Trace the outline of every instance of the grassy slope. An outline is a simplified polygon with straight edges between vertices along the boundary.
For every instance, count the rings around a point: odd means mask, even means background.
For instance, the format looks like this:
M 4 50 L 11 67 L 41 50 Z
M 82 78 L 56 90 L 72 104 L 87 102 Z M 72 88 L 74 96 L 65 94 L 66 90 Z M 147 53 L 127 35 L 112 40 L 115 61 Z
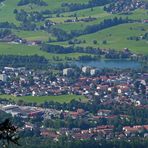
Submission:
M 145 34 L 148 30 L 148 25 L 140 24 L 136 23 L 134 24 L 125 24 L 114 27 L 109 28 L 99 32 L 92 34 L 84 36 L 79 37 L 79 39 L 85 39 L 87 43 L 85 44 L 89 45 L 91 44 L 93 46 L 92 40 L 95 39 L 98 41 L 98 45 L 97 46 L 104 48 L 109 48 L 122 49 L 126 47 L 126 48 L 130 48 L 133 52 L 139 53 L 143 53 L 148 54 L 148 42 L 146 40 L 136 41 L 127 40 L 128 37 L 133 36 L 140 36 Z M 102 40 L 107 40 L 108 43 L 106 45 L 102 44 Z M 145 30 L 146 31 L 141 31 L 141 28 L 144 28 Z M 134 29 L 130 30 L 130 28 L 131 27 Z M 108 35 L 111 34 L 111 36 Z
M 145 41 L 137 41 L 139 42 L 133 41 L 129 41 L 128 42 L 127 37 L 132 36 L 139 36 L 142 34 L 143 34 L 148 31 L 148 25 L 146 24 L 135 24 L 129 25 L 131 24 L 127 24 L 125 25 L 121 25 L 113 27 L 103 30 L 103 31 L 88 35 L 78 37 L 78 39 L 84 39 L 87 41 L 86 44 L 82 44 L 79 46 L 84 46 L 82 47 L 89 46 L 105 48 L 114 48 L 118 50 L 126 47 L 130 48 L 133 51 L 137 53 L 139 53 L 148 54 L 148 47 L 147 49 L 148 43 Z M 92 17 L 96 17 L 97 19 L 96 21 L 85 23 L 86 22 L 71 23 L 67 23 L 57 24 L 56 27 L 60 28 L 68 32 L 69 32 L 72 30 L 77 30 L 84 29 L 87 25 L 96 24 L 104 20 L 105 19 L 112 18 L 116 16 L 119 17 L 127 17 L 130 19 L 134 19 L 139 20 L 148 19 L 148 16 L 146 11 L 142 9 L 139 9 L 134 11 L 129 15 L 116 15 L 118 14 L 112 15 L 107 13 L 103 11 L 103 9 L 99 7 L 96 7 L 92 12 L 91 9 L 87 9 L 78 11 L 77 14 L 79 18 L 86 16 L 90 13 Z M 130 26 L 135 26 L 133 25 L 138 26 L 136 25 L 144 27 L 146 31 L 144 32 L 137 29 L 138 30 L 133 30 L 128 32 Z M 68 46 L 67 42 L 60 42 L 58 43 L 52 43 L 55 44 L 67 46 Z M 107 39 L 108 40 L 108 44 L 106 45 L 101 44 L 103 39 Z M 64 13 L 62 18 L 58 19 L 67 19 L 68 13 Z M 99 44 L 95 45 L 94 45 L 92 41 L 96 38 Z M 112 37 L 107 37 L 109 33 L 113 33 Z M 77 12 L 71 12 L 70 15 L 75 13 Z M 53 18 L 56 19 L 58 18 Z
M 141 53 L 148 54 L 148 42 L 144 40 L 140 41 L 135 41 L 127 40 L 127 37 L 134 36 L 140 36 L 147 32 L 148 28 L 148 25 L 143 24 L 139 23 L 136 23 L 132 24 L 124 24 L 109 28 L 92 34 L 86 35 L 84 35 L 77 38 L 79 39 L 86 40 L 86 43 L 84 44 L 79 45 L 84 47 L 89 46 L 105 48 L 111 48 L 118 49 L 118 50 L 122 49 L 126 47 L 130 48 L 131 50 L 137 53 Z M 68 46 L 68 43 L 66 42 L 57 43 L 57 44 L 61 44 L 64 46 Z M 98 43 L 96 44 L 97 45 L 93 44 L 93 40 L 97 40 Z M 104 40 L 107 40 L 107 44 L 102 44 L 103 39 Z M 143 28 L 146 30 L 144 31 L 140 30 Z M 130 30 L 131 26 L 134 29 Z M 56 44 L 55 42 L 54 44 Z
M 43 0 L 49 5 L 47 6 L 42 6 L 42 7 L 35 5 L 31 5 L 31 8 L 30 5 L 20 6 L 19 9 L 23 9 L 27 11 L 30 11 L 35 10 L 36 11 L 40 11 L 48 9 L 52 10 L 56 10 L 60 8 L 61 8 L 61 4 L 64 2 L 73 3 L 86 3 L 89 1 L 87 0 L 80 0 L 82 1 L 78 0 L 67 0 L 61 1 L 63 0 Z
M 127 17 L 131 19 L 137 19 L 141 20 L 144 19 L 148 19 L 147 11 L 145 10 L 139 9 L 133 12 L 129 15 L 112 15 L 108 13 L 104 12 L 103 7 L 94 7 L 92 12 L 91 8 L 72 12 L 61 13 L 60 15 L 63 17 L 56 17 L 56 15 L 53 15 L 53 19 L 52 17 L 51 20 L 56 22 L 59 23 L 53 27 L 55 27 L 60 28 L 68 32 L 72 30 L 77 30 L 84 29 L 87 25 L 96 24 L 108 18 L 112 18 L 116 16 Z M 105 48 L 113 48 L 120 49 L 126 47 L 130 47 L 133 51 L 141 53 L 141 52 L 147 54 L 147 42 L 145 41 L 141 41 L 137 42 L 133 41 L 127 41 L 126 39 L 129 35 L 121 31 L 125 30 L 126 33 L 128 29 L 128 25 L 123 26 L 122 24 L 121 26 L 117 26 L 92 34 L 78 37 L 81 39 L 85 39 L 87 41 L 86 44 L 82 44 L 79 46 L 85 46 L 83 47 L 90 45 L 94 47 L 97 46 Z M 38 10 L 37 11 L 48 9 L 53 10 L 61 8 L 61 4 L 64 1 L 59 0 L 45 0 L 48 4 L 48 6 L 44 7 L 45 6 L 41 7 L 33 5 L 31 10 L 31 8 L 29 5 L 18 7 L 16 3 L 20 0 L 7 0 L 4 2 L 4 6 L 0 5 L 0 22 L 2 21 L 6 21 L 13 22 L 17 24 L 18 24 L 13 13 L 14 8 L 24 9 L 28 11 L 32 11 Z M 37 54 L 42 55 L 49 59 L 51 59 L 53 55 L 54 56 L 58 56 L 57 55 L 45 53 L 46 52 L 39 51 L 39 47 L 30 47 L 22 45 L 12 45 L 8 44 L 0 43 L 0 54 L 5 54 L 28 55 Z M 14 31 L 15 34 L 19 36 L 28 40 L 40 40 L 47 41 L 50 36 L 51 39 L 55 39 L 52 35 L 45 32 L 40 31 L 32 32 L 28 31 L 24 31 L 18 32 L 19 31 Z M 70 16 L 75 14 L 77 14 L 78 18 L 82 18 L 90 16 L 95 18 L 96 16 L 97 20 L 90 22 L 65 23 L 64 20 L 68 19 L 72 19 L 75 18 Z M 65 3 L 66 2 L 81 3 L 85 3 L 89 1 L 87 0 L 64 0 Z M 130 31 L 131 36 L 137 34 L 135 35 L 139 35 L 145 33 L 137 30 L 132 30 L 134 31 Z M 80 55 L 77 53 L 75 54 L 59 55 L 61 59 L 62 58 L 66 56 L 74 57 L 78 57 Z M 68 46 L 67 42 L 56 42 L 52 44 L 58 44 Z M 109 40 L 107 45 L 105 45 L 101 44 L 102 40 L 104 40 L 105 39 Z M 91 41 L 95 39 L 97 39 L 99 44 L 95 45 Z M 108 33 L 108 32 L 113 33 L 112 37 L 107 37 Z M 147 24 L 143 25 L 147 29 Z
M 21 31 L 13 30 L 13 33 L 22 38 L 30 41 L 35 40 L 49 41 L 48 40 L 50 36 L 51 39 L 55 39 L 54 38 L 51 34 L 46 33 L 48 32 L 40 31 Z
M 103 7 L 97 7 L 93 8 L 93 10 L 92 12 L 90 8 L 88 9 L 81 10 L 67 13 L 62 13 L 61 16 L 63 17 L 56 17 L 56 16 L 52 18 L 49 19 L 57 23 L 57 25 L 53 26 L 59 28 L 60 28 L 68 32 L 72 30 L 78 30 L 82 29 L 88 25 L 95 24 L 96 24 L 102 21 L 107 18 L 114 17 L 110 15 L 112 14 L 106 13 L 103 9 Z M 83 22 L 65 23 L 64 21 L 68 19 L 74 19 L 76 18 L 71 16 L 75 14 L 77 14 L 78 18 L 79 19 L 89 17 L 89 16 L 97 18 L 97 20 L 90 22 Z
M 148 16 L 146 11 L 142 9 L 138 9 L 134 11 L 129 15 L 115 14 L 110 14 L 105 12 L 102 7 L 95 7 L 93 11 L 90 10 L 92 9 L 86 9 L 74 12 L 67 13 L 63 13 L 60 15 L 64 17 L 58 17 L 60 18 L 55 17 L 50 19 L 51 20 L 57 22 L 57 25 L 53 27 L 55 27 L 60 28 L 68 32 L 70 32 L 72 30 L 78 30 L 82 29 L 88 25 L 97 24 L 104 20 L 105 19 L 107 19 L 117 17 L 124 17 L 122 18 L 128 17 L 130 19 L 139 20 L 148 19 Z M 64 20 L 68 19 L 72 19 L 75 17 L 67 17 L 76 13 L 78 17 L 78 18 L 82 18 L 90 16 L 93 17 L 97 18 L 97 20 L 90 22 L 84 22 L 64 23 Z
M 50 60 L 50 58 L 51 60 L 53 56 L 57 56 L 61 59 L 64 59 L 66 57 L 77 58 L 81 55 L 86 55 L 88 54 L 79 53 L 63 54 L 52 54 L 45 52 L 42 51 L 38 48 L 40 47 L 34 46 L 28 46 L 19 44 L 5 43 L 0 43 L 0 54 L 3 55 L 22 55 L 20 56 L 27 55 L 34 55 L 36 54 L 40 56 L 44 56 L 46 58 Z
M 46 101 L 52 101 L 62 103 L 66 102 L 64 103 L 68 103 L 72 100 L 75 99 L 75 100 L 79 100 L 86 101 L 86 98 L 84 96 L 76 95 L 69 95 L 53 96 L 48 96 L 34 97 L 30 96 L 20 97 L 16 97 L 9 95 L 0 95 L 0 98 L 11 99 L 16 101 L 21 100 L 26 101 L 24 102 L 29 102 L 42 103 Z
M 13 11 L 16 7 L 17 3 L 19 0 L 7 0 L 5 1 L 3 7 L 0 3 L 0 22 L 9 21 L 9 22 L 13 22 L 17 24 L 19 23 L 15 20 L 15 14 L 14 16 Z
M 0 22 L 7 21 L 11 22 L 18 23 L 15 19 L 15 14 L 14 16 L 13 11 L 15 8 L 19 9 L 23 9 L 29 11 L 31 9 L 30 6 L 26 5 L 27 6 L 22 6 L 18 7 L 17 4 L 20 1 L 18 0 L 7 0 L 3 3 L 5 4 L 3 5 L 0 4 Z M 57 9 L 61 7 L 61 3 L 64 2 L 61 0 L 46 0 L 44 1 L 48 3 L 48 6 L 44 7 L 44 6 L 42 7 L 34 5 L 32 6 L 33 10 L 34 11 L 38 11 L 48 9 L 52 10 Z M 64 0 L 65 3 L 66 2 L 83 3 L 85 3 L 89 1 L 87 0 Z

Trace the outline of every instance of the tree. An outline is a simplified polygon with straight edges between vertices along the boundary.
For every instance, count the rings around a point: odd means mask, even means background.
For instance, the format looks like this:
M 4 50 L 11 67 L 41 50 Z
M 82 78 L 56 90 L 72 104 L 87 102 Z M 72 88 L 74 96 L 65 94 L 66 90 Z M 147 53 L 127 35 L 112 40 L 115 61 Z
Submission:
M 107 44 L 107 40 L 103 40 L 102 43 L 103 44 Z
M 3 147 L 7 147 L 10 143 L 10 142 L 17 145 L 21 145 L 18 143 L 19 137 L 16 132 L 17 132 L 17 128 L 13 125 L 12 124 L 9 119 L 6 119 L 5 121 L 0 124 L 0 139 L 1 141 L 2 139 Z
M 97 40 L 93 40 L 93 44 L 97 44 Z

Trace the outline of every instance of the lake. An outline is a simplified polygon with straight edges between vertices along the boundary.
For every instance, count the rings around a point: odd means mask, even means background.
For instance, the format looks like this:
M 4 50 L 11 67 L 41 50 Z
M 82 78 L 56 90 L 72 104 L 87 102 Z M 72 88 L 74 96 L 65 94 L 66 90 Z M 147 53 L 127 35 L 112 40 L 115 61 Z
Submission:
M 87 62 L 77 61 L 72 63 L 75 64 L 80 67 L 83 66 L 89 66 L 99 68 L 120 68 L 125 69 L 129 68 L 136 69 L 141 67 L 141 63 L 137 62 L 139 61 L 124 60 L 102 60 L 98 61 L 91 61 Z

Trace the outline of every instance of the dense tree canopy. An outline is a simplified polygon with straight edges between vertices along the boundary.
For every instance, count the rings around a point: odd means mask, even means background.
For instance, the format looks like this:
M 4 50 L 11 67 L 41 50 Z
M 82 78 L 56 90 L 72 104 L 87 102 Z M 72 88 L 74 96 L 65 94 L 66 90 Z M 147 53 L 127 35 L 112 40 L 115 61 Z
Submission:
M 48 63 L 48 60 L 43 57 L 37 55 L 31 56 L 21 56 L 5 55 L 1 55 L 0 58 L 0 64 L 1 62 L 0 66 L 11 66 L 18 67 L 23 66 L 33 68 L 33 67 L 36 68 L 42 68 L 40 67 L 44 68 L 47 67 Z
M 20 6 L 30 4 L 35 4 L 41 6 L 47 6 L 48 4 L 42 0 L 20 0 L 17 5 Z

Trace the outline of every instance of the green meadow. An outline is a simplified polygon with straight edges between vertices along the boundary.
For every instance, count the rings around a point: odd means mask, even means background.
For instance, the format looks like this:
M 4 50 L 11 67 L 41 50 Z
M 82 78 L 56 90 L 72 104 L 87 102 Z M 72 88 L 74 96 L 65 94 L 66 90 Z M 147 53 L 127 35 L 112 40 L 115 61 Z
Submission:
M 50 39 L 48 38 L 54 39 L 54 37 L 50 34 L 44 31 L 25 31 L 13 30 L 13 33 L 20 37 L 29 41 L 38 40 L 44 41 L 48 41 Z
M 45 2 L 49 5 L 47 6 L 42 6 L 42 7 L 35 5 L 31 5 L 19 6 L 18 8 L 17 3 L 20 1 L 18 0 L 7 0 L 5 1 L 3 2 L 5 3 L 0 4 L 0 22 L 8 21 L 11 22 L 18 24 L 18 22 L 16 21 L 14 13 L 13 14 L 14 9 L 23 9 L 27 11 L 39 11 L 47 9 L 53 10 L 61 8 L 61 3 L 64 1 L 60 0 L 45 0 Z M 66 0 L 63 2 L 67 2 L 82 3 L 86 3 L 89 1 L 87 0 Z
M 133 36 L 139 36 L 139 37 L 145 34 L 148 30 L 148 25 L 143 24 L 139 23 L 134 23 L 129 24 L 124 24 L 108 28 L 98 32 L 87 35 L 84 35 L 77 38 L 77 39 L 81 40 L 85 40 L 87 42 L 77 46 L 87 47 L 88 46 L 104 48 L 112 48 L 117 50 L 121 50 L 124 48 L 128 48 L 132 50 L 133 52 L 137 53 L 141 53 L 148 54 L 148 41 L 144 40 L 138 40 L 140 41 L 133 40 L 129 40 L 126 38 Z M 57 44 L 65 46 L 68 46 L 68 42 L 59 42 L 61 43 L 57 43 Z M 95 39 L 97 42 L 97 44 L 92 43 Z M 108 42 L 105 44 L 103 44 L 104 39 L 105 40 Z M 54 44 L 56 44 L 55 42 Z
M 113 48 L 119 50 L 126 48 L 130 48 L 133 52 L 138 53 L 148 54 L 148 42 L 145 40 L 136 41 L 134 40 L 127 40 L 128 37 L 133 36 L 140 36 L 147 32 L 148 32 L 148 25 L 140 23 L 136 23 L 132 24 L 128 24 L 120 25 L 108 28 L 92 34 L 82 35 L 77 38 L 80 39 L 86 40 L 86 43 L 82 43 L 78 45 L 84 47 L 88 46 L 104 48 Z M 105 19 L 117 17 L 121 17 L 125 18 L 128 17 L 129 19 L 141 21 L 148 18 L 148 11 L 143 9 L 138 9 L 128 14 L 111 14 L 104 11 L 102 7 L 98 7 L 89 8 L 76 11 L 60 13 L 60 18 L 56 14 L 52 14 L 52 18 L 46 18 L 56 23 L 57 24 L 52 26 L 52 27 L 61 29 L 69 33 L 70 31 L 75 30 L 83 30 L 86 26 L 91 25 L 98 24 Z M 23 6 L 17 6 L 18 0 L 7 0 L 0 4 L 0 22 L 6 21 L 16 23 L 14 24 L 19 25 L 19 22 L 15 18 L 15 14 L 13 13 L 14 9 L 23 9 L 26 11 L 34 11 L 51 10 L 51 11 L 55 10 L 62 9 L 61 3 L 62 5 L 63 1 L 61 0 L 43 0 L 48 3 L 48 6 L 39 6 L 31 4 Z M 6 43 L 0 43 L 0 55 L 6 54 L 19 55 L 32 55 L 37 54 L 46 57 L 47 59 L 51 59 L 55 56 L 57 56 L 61 59 L 64 59 L 66 57 L 77 58 L 81 55 L 87 55 L 85 54 L 76 53 L 70 54 L 52 54 L 45 52 L 41 51 L 38 46 L 31 46 L 21 45 Z M 50 39 L 54 41 L 57 39 L 52 34 L 44 31 L 26 31 L 12 30 L 13 33 L 20 37 L 29 41 L 40 40 L 45 42 Z M 65 22 L 65 20 L 70 19 L 75 19 L 74 15 L 79 19 L 90 17 L 95 17 L 96 20 L 89 22 Z M 64 0 L 64 2 L 73 3 L 86 3 L 90 0 Z M 67 41 L 65 42 L 51 42 L 51 44 L 61 45 L 65 46 L 69 46 Z M 37 22 L 36 25 L 43 25 L 45 22 Z M 136 29 L 130 30 L 129 28 L 134 26 Z M 97 44 L 93 44 L 93 40 L 97 40 Z M 107 44 L 101 43 L 106 39 Z M 145 29 L 145 31 L 140 30 L 141 27 Z
M 38 6 L 33 4 L 29 5 L 31 4 L 23 6 L 19 6 L 18 9 L 25 9 L 23 10 L 30 12 L 31 11 L 35 11 L 50 10 L 57 10 L 61 8 L 61 4 L 64 2 L 61 0 L 43 0 L 49 5 L 47 6 Z M 86 3 L 89 1 L 87 0 L 80 0 L 82 1 L 78 0 L 64 0 L 65 4 L 66 2 L 69 3 Z
M 29 55 L 27 56 L 35 55 L 44 56 L 46 59 L 51 60 L 54 58 L 52 57 L 59 57 L 59 59 L 64 60 L 66 56 L 67 57 L 73 58 L 77 59 L 80 56 L 84 55 L 88 55 L 90 54 L 81 53 L 77 53 L 61 54 L 54 54 L 45 52 L 39 49 L 41 48 L 37 46 L 29 46 L 21 44 L 9 43 L 1 43 L 0 41 L 0 55 L 17 55 L 22 56 Z
M 0 4 L 0 22 L 6 22 L 4 21 L 12 22 L 16 24 L 20 23 L 17 21 L 16 22 L 15 16 L 13 12 L 16 7 L 17 7 L 17 2 L 20 0 L 7 0 L 2 4 Z
M 39 96 L 35 97 L 37 96 L 33 96 L 17 97 L 9 95 L 0 95 L 0 98 L 3 99 L 4 99 L 4 98 L 9 100 L 10 99 L 14 100 L 15 101 L 21 100 L 27 103 L 39 103 L 37 104 L 44 103 L 46 101 L 52 101 L 62 103 L 68 103 L 73 100 L 83 101 L 87 101 L 86 97 L 85 96 L 77 95 L 68 95 L 52 96 Z
M 120 17 L 124 18 L 128 17 L 130 19 L 135 20 L 139 20 L 141 21 L 145 19 L 148 19 L 148 12 L 142 9 L 138 9 L 134 11 L 127 15 L 119 14 L 110 14 L 104 11 L 102 7 L 94 7 L 92 12 L 91 9 L 87 9 L 76 11 L 77 12 L 63 13 L 60 15 L 63 17 L 55 17 L 48 19 L 57 23 L 54 27 L 60 28 L 68 32 L 70 32 L 72 30 L 81 30 L 85 28 L 86 26 L 91 25 L 97 24 L 101 22 L 105 19 L 113 18 L 116 17 Z M 96 19 L 96 20 L 89 22 L 69 22 L 71 23 L 64 22 L 65 20 L 70 19 L 74 19 L 76 18 L 72 16 L 77 13 L 78 19 L 85 18 L 89 16 L 97 18 Z

